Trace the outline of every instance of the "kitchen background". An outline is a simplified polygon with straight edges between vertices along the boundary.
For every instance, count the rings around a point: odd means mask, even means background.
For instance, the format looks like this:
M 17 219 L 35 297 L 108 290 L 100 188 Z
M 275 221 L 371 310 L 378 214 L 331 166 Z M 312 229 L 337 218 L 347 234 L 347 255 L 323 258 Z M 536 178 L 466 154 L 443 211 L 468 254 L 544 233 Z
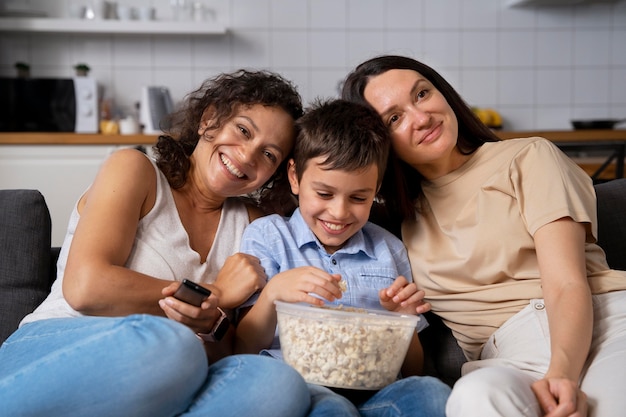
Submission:
M 450 81 L 471 105 L 496 109 L 503 117 L 505 130 L 570 130 L 570 119 L 626 118 L 626 0 L 229 0 L 179 0 L 203 12 L 199 18 L 211 34 L 162 34 L 167 25 L 192 31 L 194 17 L 189 10 L 182 13 L 177 26 L 171 0 L 115 0 L 116 4 L 140 10 L 154 8 L 156 21 L 150 34 L 107 32 L 54 33 L 3 30 L 14 21 L 6 15 L 21 13 L 59 18 L 80 14 L 85 6 L 95 6 L 103 0 L 0 0 L 0 41 L 0 75 L 15 76 L 15 62 L 28 62 L 32 77 L 73 77 L 75 64 L 86 63 L 102 89 L 103 97 L 113 102 L 122 117 L 128 115 L 140 99 L 143 85 L 166 85 L 177 102 L 209 76 L 243 67 L 275 70 L 295 82 L 306 103 L 315 98 L 337 96 L 339 83 L 358 62 L 382 53 L 405 54 L 425 61 Z M 92 181 L 105 157 L 120 145 L 20 144 L 0 145 L 0 188 L 30 188 L 42 191 L 52 216 L 52 245 L 62 244 L 68 219 L 75 202 Z M 120 23 L 138 28 L 146 22 L 133 21 Z M 532 2 L 534 4 L 514 7 L 511 3 Z M 49 21 L 70 25 L 69 21 Z
M 496 108 L 503 115 L 506 130 L 570 129 L 570 119 L 626 118 L 626 1 L 538 0 L 527 6 L 512 6 L 513 0 L 187 0 L 204 6 L 206 25 L 218 24 L 228 28 L 225 33 L 202 35 L 72 34 L 54 33 L 0 32 L 0 75 L 13 75 L 15 61 L 30 63 L 32 76 L 71 77 L 74 73 L 73 66 L 84 61 L 92 68 L 90 73 L 103 88 L 104 97 L 111 99 L 122 113 L 130 112 L 139 100 L 142 85 L 163 85 L 169 88 L 175 102 L 215 73 L 241 68 L 265 68 L 277 71 L 296 83 L 306 103 L 316 97 L 337 96 L 339 83 L 351 68 L 363 60 L 382 53 L 407 54 L 432 66 L 452 83 L 471 105 Z M 78 8 L 99 0 L 1 0 L 4 10 L 15 8 L 35 10 L 54 17 L 67 17 Z M 114 3 L 139 9 L 145 6 L 154 7 L 156 20 L 174 20 L 171 0 L 119 0 Z

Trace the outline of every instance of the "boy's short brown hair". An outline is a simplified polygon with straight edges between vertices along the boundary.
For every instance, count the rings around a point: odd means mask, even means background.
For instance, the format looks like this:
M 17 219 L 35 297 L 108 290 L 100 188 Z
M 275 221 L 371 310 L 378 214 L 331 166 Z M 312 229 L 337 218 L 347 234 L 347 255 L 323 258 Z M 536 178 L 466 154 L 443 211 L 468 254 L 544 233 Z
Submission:
M 296 123 L 298 128 L 298 134 L 293 154 L 298 180 L 300 180 L 309 160 L 319 157 L 325 157 L 323 168 L 329 170 L 356 171 L 366 168 L 375 163 L 379 171 L 377 184 L 380 185 L 386 168 L 391 140 L 387 129 L 379 115 L 372 109 L 363 105 L 339 99 L 333 99 L 324 101 L 319 100 L 314 103 Z

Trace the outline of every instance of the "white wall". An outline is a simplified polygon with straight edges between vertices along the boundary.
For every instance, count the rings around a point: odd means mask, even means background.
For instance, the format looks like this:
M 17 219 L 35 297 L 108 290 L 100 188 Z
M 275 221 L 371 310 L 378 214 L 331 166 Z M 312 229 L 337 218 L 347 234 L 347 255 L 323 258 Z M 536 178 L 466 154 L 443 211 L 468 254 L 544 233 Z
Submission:
M 14 145 L 0 145 L 0 189 L 36 189 L 42 193 L 48 206 L 52 220 L 52 246 L 62 246 L 70 214 L 77 200 L 92 182 L 104 159 L 118 147 L 112 146 L 97 145 L 83 146 L 52 145 L 46 146 Z
M 626 1 L 573 6 L 510 8 L 501 0 L 202 0 L 218 9 L 218 18 L 232 28 L 227 35 L 207 36 L 161 36 L 30 34 L 0 34 L 0 74 L 13 75 L 13 62 L 20 60 L 30 62 L 33 76 L 71 76 L 76 62 L 88 62 L 93 74 L 105 88 L 105 93 L 125 110 L 140 98 L 140 86 L 149 84 L 168 85 L 176 101 L 206 78 L 219 72 L 244 67 L 265 68 L 277 71 L 296 82 L 306 102 L 315 97 L 336 95 L 338 83 L 353 66 L 365 59 L 381 53 L 401 53 L 421 59 L 444 75 L 472 105 L 494 107 L 504 115 L 506 129 L 569 129 L 571 118 L 626 117 Z M 86 0 L 18 0 L 44 8 L 60 17 L 69 4 Z M 157 6 L 157 18 L 170 18 L 169 0 L 118 0 L 120 4 Z

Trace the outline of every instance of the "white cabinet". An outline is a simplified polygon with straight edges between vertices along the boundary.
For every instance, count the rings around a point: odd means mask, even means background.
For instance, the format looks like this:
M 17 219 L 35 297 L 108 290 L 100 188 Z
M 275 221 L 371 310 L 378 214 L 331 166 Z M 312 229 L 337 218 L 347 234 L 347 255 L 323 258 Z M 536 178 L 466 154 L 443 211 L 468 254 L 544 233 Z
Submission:
M 50 210 L 52 221 L 52 246 L 58 246 L 62 244 L 70 214 L 76 201 L 93 181 L 104 159 L 113 151 L 121 147 L 114 145 L 1 145 L 0 150 L 0 189 L 37 189 L 43 194 Z
M 224 34 L 228 31 L 225 26 L 215 22 L 175 21 L 145 21 L 97 20 L 50 18 L 0 18 L 0 31 L 9 32 L 75 33 L 135 34 L 172 35 L 215 35 Z

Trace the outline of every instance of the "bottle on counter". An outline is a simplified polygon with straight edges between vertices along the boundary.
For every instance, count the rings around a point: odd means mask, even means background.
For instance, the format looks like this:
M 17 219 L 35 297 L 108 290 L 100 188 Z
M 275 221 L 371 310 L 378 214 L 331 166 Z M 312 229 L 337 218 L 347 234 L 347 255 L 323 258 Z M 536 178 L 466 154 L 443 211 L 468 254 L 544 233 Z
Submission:
M 100 121 L 99 125 L 100 129 L 100 133 L 105 134 L 119 134 L 119 126 L 117 121 L 113 119 L 112 100 L 109 98 L 102 100 L 100 107 Z

